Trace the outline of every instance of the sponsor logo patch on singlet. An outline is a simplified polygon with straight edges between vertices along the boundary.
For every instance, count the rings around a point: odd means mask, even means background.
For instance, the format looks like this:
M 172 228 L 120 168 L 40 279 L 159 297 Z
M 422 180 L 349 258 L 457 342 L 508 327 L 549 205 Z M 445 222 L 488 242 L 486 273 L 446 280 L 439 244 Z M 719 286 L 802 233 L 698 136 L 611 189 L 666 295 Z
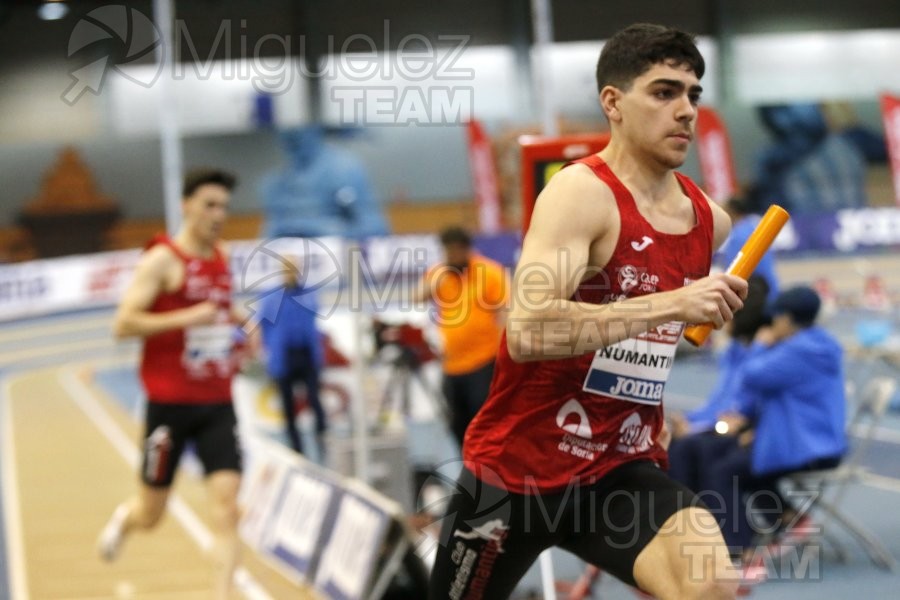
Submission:
M 583 385 L 584 391 L 618 399 L 642 404 L 657 405 L 661 403 L 666 382 L 672 367 L 677 345 L 685 324 L 679 322 L 668 322 L 634 338 L 630 338 L 596 351 Z
M 210 362 L 226 361 L 230 359 L 233 343 L 234 327 L 229 323 L 190 327 L 185 330 L 185 358 L 189 364 L 199 364 Z

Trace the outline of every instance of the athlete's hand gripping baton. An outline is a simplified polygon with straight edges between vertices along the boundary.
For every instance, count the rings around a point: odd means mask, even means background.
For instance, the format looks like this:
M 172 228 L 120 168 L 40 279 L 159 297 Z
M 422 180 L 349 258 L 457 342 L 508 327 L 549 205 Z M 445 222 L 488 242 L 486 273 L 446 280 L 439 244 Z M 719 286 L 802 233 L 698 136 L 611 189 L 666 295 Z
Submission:
M 753 272 L 761 259 L 790 217 L 786 210 L 779 206 L 771 205 L 755 229 L 728 268 L 726 273 L 740 277 L 746 280 Z M 684 337 L 692 344 L 696 346 L 702 345 L 713 328 L 713 324 L 690 325 L 685 330 Z

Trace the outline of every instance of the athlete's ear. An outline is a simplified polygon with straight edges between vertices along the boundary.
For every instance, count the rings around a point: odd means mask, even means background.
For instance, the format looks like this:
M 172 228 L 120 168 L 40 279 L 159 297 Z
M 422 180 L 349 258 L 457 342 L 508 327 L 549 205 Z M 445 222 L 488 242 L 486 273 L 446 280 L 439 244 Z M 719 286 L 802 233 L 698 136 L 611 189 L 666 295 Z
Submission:
M 599 95 L 600 104 L 602 109 L 610 121 L 617 121 L 621 120 L 621 114 L 619 110 L 619 105 L 622 95 L 619 89 L 611 85 L 607 85 L 602 88 Z

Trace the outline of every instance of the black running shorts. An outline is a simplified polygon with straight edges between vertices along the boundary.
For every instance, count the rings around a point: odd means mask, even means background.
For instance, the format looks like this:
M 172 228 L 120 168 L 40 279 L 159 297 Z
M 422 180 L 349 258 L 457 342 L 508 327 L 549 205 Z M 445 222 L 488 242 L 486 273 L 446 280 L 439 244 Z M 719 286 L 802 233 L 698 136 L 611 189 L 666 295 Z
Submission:
M 147 404 L 141 477 L 147 485 L 155 487 L 167 487 L 171 485 L 181 456 L 187 443 L 192 442 L 207 475 L 220 470 L 240 471 L 242 465 L 235 413 L 231 402 L 203 405 L 157 403 L 152 401 Z
M 468 598 L 498 600 L 509 597 L 518 582 L 542 551 L 553 546 L 561 547 L 634 587 L 633 567 L 637 557 L 672 515 L 686 507 L 704 505 L 692 491 L 671 479 L 651 461 L 637 461 L 620 466 L 592 485 L 574 486 L 561 493 L 534 495 L 513 494 L 481 482 L 470 471 L 464 470 L 449 504 L 429 589 L 429 599 L 436 600 Z

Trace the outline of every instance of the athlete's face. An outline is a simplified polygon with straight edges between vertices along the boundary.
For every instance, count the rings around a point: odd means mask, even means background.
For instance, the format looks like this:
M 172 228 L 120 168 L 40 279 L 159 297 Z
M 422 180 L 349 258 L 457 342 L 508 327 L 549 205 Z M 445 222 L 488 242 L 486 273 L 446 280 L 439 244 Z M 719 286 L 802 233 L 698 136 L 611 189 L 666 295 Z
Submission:
M 612 86 L 605 87 L 601 94 L 601 102 L 617 135 L 638 154 L 670 169 L 682 166 L 694 134 L 698 104 L 702 90 L 697 77 L 688 65 L 675 65 L 668 63 L 658 63 L 634 80 L 629 90 L 621 90 Z
M 220 184 L 208 183 L 198 187 L 191 196 L 186 197 L 183 202 L 183 209 L 185 222 L 199 239 L 208 243 L 215 242 L 219 237 L 227 215 L 230 198 L 230 193 L 228 189 Z

